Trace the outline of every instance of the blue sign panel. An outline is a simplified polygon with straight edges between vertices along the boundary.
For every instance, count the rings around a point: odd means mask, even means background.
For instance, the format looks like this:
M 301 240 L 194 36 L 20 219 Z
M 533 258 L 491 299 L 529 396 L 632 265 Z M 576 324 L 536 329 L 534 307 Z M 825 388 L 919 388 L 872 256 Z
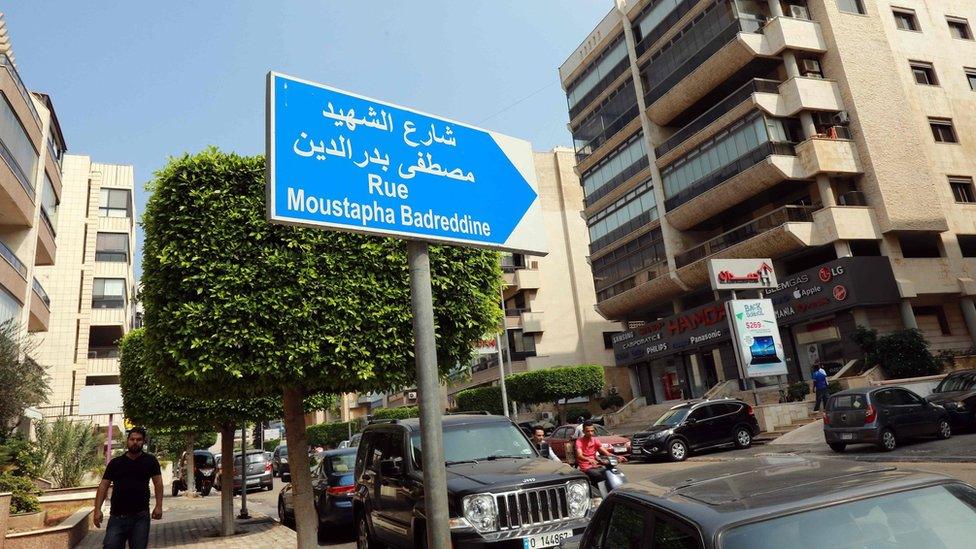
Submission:
M 540 254 L 547 253 L 530 143 L 453 121 L 271 72 L 268 78 L 268 217 L 275 222 Z

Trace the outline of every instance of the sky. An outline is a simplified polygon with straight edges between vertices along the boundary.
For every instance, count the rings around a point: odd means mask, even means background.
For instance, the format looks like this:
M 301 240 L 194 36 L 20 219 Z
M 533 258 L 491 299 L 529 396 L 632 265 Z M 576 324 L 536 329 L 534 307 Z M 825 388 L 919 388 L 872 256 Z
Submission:
M 137 213 L 144 210 L 146 181 L 171 157 L 198 151 L 210 145 L 244 154 L 264 153 L 265 73 L 273 70 L 490 129 L 530 141 L 538 152 L 571 144 L 566 103 L 557 70 L 612 7 L 612 0 L 347 0 L 259 1 L 175 0 L 164 2 L 49 0 L 9 0 L 1 3 L 19 72 L 29 89 L 50 93 L 71 154 L 89 154 L 94 161 L 134 165 Z

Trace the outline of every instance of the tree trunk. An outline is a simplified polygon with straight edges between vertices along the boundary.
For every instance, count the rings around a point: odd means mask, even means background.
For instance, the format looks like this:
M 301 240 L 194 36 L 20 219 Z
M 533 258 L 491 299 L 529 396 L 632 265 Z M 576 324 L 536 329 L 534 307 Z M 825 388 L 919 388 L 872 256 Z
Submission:
M 303 404 L 304 392 L 301 388 L 285 386 L 283 390 L 283 403 L 287 445 L 289 449 L 288 455 L 297 531 L 298 549 L 318 548 L 317 537 L 318 522 L 314 506 L 307 448 L 307 440 L 305 418 Z
M 233 464 L 234 422 L 228 422 L 221 425 L 221 489 L 220 493 L 221 499 L 221 536 L 231 536 L 235 534 L 235 524 L 233 504 L 234 491 L 233 487 L 234 481 Z
M 187 441 L 185 461 L 185 467 L 186 473 L 185 480 L 186 490 L 185 497 L 191 498 L 196 497 L 195 475 L 194 442 L 194 433 L 190 432 L 187 436 Z

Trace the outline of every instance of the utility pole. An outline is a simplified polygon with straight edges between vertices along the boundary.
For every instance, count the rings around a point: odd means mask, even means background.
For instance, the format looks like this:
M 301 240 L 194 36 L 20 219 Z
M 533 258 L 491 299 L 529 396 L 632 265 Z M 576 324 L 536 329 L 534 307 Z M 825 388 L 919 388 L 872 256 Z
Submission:
M 251 519 L 247 509 L 247 470 L 246 447 L 246 422 L 243 422 L 241 429 L 241 472 L 242 482 L 241 491 L 242 505 L 240 513 L 237 518 L 242 519 Z

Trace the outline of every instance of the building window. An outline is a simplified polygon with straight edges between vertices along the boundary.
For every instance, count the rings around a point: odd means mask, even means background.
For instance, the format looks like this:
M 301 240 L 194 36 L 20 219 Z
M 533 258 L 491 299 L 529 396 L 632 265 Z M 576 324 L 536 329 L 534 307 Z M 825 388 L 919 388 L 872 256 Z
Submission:
M 935 317 L 940 329 L 941 335 L 947 336 L 951 335 L 951 331 L 948 319 L 944 309 L 942 306 L 916 306 L 912 308 L 916 317 Z
M 648 180 L 637 187 L 587 220 L 590 239 L 591 253 L 634 231 L 659 217 L 653 190 L 652 181 Z
M 44 173 L 44 184 L 43 193 L 41 197 L 41 207 L 42 219 L 46 218 L 50 225 L 52 232 L 56 232 L 57 222 L 57 213 L 59 204 L 57 195 L 55 193 L 53 184 L 46 171 Z
M 512 360 L 518 360 L 523 359 L 528 356 L 535 356 L 536 352 L 534 335 L 530 335 L 524 334 L 522 330 L 508 330 L 509 341 L 509 345 L 512 351 Z
M 933 64 L 928 62 L 918 61 L 910 61 L 910 66 L 916 82 L 917 84 L 926 85 L 937 86 L 938 82 Z
M 950 34 L 952 38 L 967 40 L 973 40 L 973 36 L 967 20 L 962 18 L 947 17 L 947 21 Z
M 930 125 L 935 141 L 942 143 L 959 143 L 951 119 L 937 118 L 929 118 Z
M 899 236 L 898 238 L 903 257 L 908 258 L 935 258 L 942 257 L 940 246 L 940 238 L 938 233 L 933 233 L 922 232 L 918 233 L 906 233 Z
M 838 9 L 843 12 L 859 14 L 865 15 L 866 13 L 862 0 L 837 0 Z
M 93 282 L 92 301 L 92 308 L 115 309 L 119 309 L 124 308 L 126 299 L 125 279 L 96 278 Z
M 12 294 L 2 287 L 0 287 L 0 327 L 5 323 L 10 322 L 16 326 L 22 309 L 20 304 Z
M 613 337 L 623 332 L 615 331 L 613 332 L 603 332 L 603 338 L 605 349 L 613 349 Z
M 963 257 L 971 258 L 976 257 L 976 235 L 968 235 L 960 234 L 956 237 Z
M 21 123 L 10 103 L 4 97 L 0 104 L 0 154 L 9 165 L 22 186 L 29 190 L 33 198 L 34 186 L 34 176 L 38 160 L 38 153 L 34 147 L 28 134 Z
M 95 260 L 107 262 L 127 262 L 129 245 L 128 242 L 128 234 L 124 233 L 105 233 L 99 232 L 97 235 Z
M 893 9 L 893 13 L 897 28 L 901 30 L 915 31 L 919 31 L 919 25 L 914 10 Z
M 955 201 L 959 203 L 976 203 L 976 192 L 974 192 L 974 184 L 972 178 L 964 177 L 949 177 L 949 182 Z
M 966 68 L 965 71 L 971 90 L 976 91 L 976 69 L 972 68 Z
M 102 188 L 101 191 L 99 213 L 100 217 L 130 217 L 131 212 L 130 191 L 125 189 Z

